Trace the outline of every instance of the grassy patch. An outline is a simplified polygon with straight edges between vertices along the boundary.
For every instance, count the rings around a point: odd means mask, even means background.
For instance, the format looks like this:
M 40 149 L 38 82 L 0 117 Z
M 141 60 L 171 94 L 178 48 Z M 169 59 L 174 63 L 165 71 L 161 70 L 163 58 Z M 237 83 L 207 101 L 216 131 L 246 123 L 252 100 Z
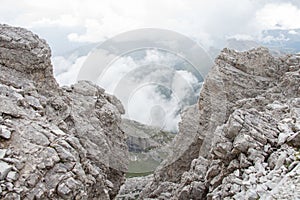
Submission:
M 147 158 L 146 160 L 142 160 L 142 159 L 135 161 L 130 161 L 129 164 L 128 168 L 128 172 L 133 173 L 141 173 L 154 171 L 160 163 L 157 161 L 151 158 Z

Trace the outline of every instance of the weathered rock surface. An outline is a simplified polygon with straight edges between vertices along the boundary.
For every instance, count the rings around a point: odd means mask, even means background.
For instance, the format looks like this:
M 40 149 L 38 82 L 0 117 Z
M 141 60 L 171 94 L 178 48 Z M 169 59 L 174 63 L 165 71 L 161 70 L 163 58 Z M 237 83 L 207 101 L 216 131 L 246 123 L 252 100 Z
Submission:
M 140 199 L 294 199 L 300 199 L 300 55 L 290 55 L 278 58 L 273 57 L 266 48 L 259 48 L 246 52 L 236 52 L 225 48 L 216 60 L 216 64 L 208 75 L 202 88 L 198 105 L 189 108 L 183 113 L 178 134 L 172 144 L 172 152 L 151 177 L 129 179 L 121 189 L 119 199 L 135 199 L 138 194 Z M 128 156 L 125 136 L 121 128 L 121 115 L 125 111 L 119 101 L 113 96 L 106 94 L 104 90 L 86 81 L 82 81 L 70 87 L 60 88 L 53 77 L 50 59 L 50 50 L 47 43 L 25 29 L 0 25 L 0 199 L 114 199 L 124 181 L 124 173 L 127 169 Z M 158 140 L 137 141 L 133 136 L 132 140 L 141 151 L 160 145 Z
M 46 90 L 57 88 L 58 86 L 53 76 L 53 68 L 50 61 L 51 51 L 45 40 L 40 39 L 38 36 L 25 29 L 16 27 L 12 27 L 7 25 L 1 25 L 0 36 L 0 53 L 0 64 L 7 69 L 1 71 L 0 79 L 3 83 L 12 77 L 17 80 L 14 81 L 15 87 L 21 87 L 23 82 L 17 82 L 18 79 L 22 80 L 22 79 L 26 78 L 33 81 L 37 87 L 43 88 Z
M 82 81 L 70 87 L 59 88 L 52 74 L 52 66 L 50 60 L 50 50 L 46 42 L 27 30 L 20 28 L 16 28 L 5 25 L 0 25 L 0 167 L 0 199 L 113 199 L 124 181 L 124 173 L 127 169 L 128 153 L 124 132 L 120 129 L 121 115 L 125 111 L 117 99 L 105 93 L 103 89 L 88 82 Z
M 121 200 L 134 200 L 138 198 L 140 193 L 145 187 L 148 183 L 152 181 L 153 177 L 153 175 L 147 175 L 149 176 L 135 177 L 126 179 L 125 183 L 121 186 L 118 196 L 117 195 L 116 199 Z
M 207 77 L 201 91 L 198 108 L 199 116 L 192 114 L 185 116 L 182 123 L 188 124 L 193 117 L 198 123 L 193 135 L 195 139 L 186 141 L 185 137 L 190 137 L 190 129 L 187 125 L 175 139 L 182 142 L 175 143 L 175 148 L 179 149 L 178 153 L 174 154 L 163 163 L 154 174 L 154 178 L 141 193 L 140 199 L 267 199 L 299 199 L 300 195 L 299 158 L 300 90 L 300 55 L 290 55 L 276 59 L 264 48 L 259 48 L 244 52 L 236 52 L 225 48 L 215 61 L 215 65 Z

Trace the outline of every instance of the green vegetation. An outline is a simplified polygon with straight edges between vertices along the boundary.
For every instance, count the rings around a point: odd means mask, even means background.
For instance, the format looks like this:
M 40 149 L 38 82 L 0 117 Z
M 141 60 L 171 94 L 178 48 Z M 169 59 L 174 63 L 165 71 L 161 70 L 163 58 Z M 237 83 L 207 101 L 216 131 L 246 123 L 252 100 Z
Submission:
M 159 161 L 155 160 L 150 156 L 145 155 L 136 153 L 135 154 L 131 153 L 131 155 L 137 156 L 137 160 L 136 161 L 132 160 L 129 162 L 128 171 L 130 173 L 140 173 L 149 172 L 153 172 L 160 163 Z
M 122 119 L 122 127 L 128 137 L 127 142 L 130 152 L 130 159 L 128 169 L 127 177 L 132 177 L 145 176 L 153 173 L 158 166 L 167 156 L 169 152 L 169 147 L 166 145 L 172 141 L 176 134 L 174 133 L 162 130 L 159 128 L 145 125 L 135 121 L 126 119 Z

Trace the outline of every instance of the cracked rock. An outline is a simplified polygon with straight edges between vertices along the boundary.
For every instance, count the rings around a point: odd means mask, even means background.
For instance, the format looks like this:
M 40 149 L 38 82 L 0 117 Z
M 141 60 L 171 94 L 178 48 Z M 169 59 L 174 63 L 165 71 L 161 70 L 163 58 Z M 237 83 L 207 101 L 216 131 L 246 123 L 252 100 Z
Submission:
M 114 199 L 125 179 L 124 175 L 127 170 L 128 154 L 125 135 L 121 129 L 121 115 L 123 111 L 119 101 L 113 96 L 106 95 L 104 89 L 87 81 L 81 81 L 73 86 L 60 88 L 53 75 L 53 68 L 51 64 L 51 52 L 47 42 L 26 29 L 0 24 L 0 138 L 2 142 L 0 150 L 0 180 L 1 188 L 0 199 L 49 199 L 53 200 L 57 199 L 99 199 L 103 200 Z M 101 109 L 97 104 L 96 98 L 102 105 Z
M 10 139 L 11 135 L 11 131 L 5 126 L 0 125 L 0 137 L 6 139 Z
M 144 199 L 148 198 L 165 199 L 162 193 L 169 192 L 168 199 L 277 199 L 300 199 L 298 164 L 292 161 L 299 160 L 299 139 L 300 103 L 299 98 L 300 92 L 299 88 L 300 76 L 299 56 L 293 55 L 287 55 L 280 57 L 273 57 L 266 48 L 261 47 L 244 52 L 239 52 L 225 48 L 215 60 L 215 65 L 207 76 L 202 87 L 198 104 L 199 117 L 197 115 L 198 127 L 193 133 L 202 139 L 200 143 L 185 143 L 183 138 L 181 143 L 174 144 L 174 149 L 179 149 L 176 153 L 183 155 L 175 161 L 176 165 L 172 165 L 170 158 L 158 168 L 154 174 L 154 178 L 140 194 L 139 198 Z M 200 158 L 206 160 L 205 170 L 203 170 L 204 176 L 195 169 L 203 164 L 194 161 Z M 194 155 L 195 150 L 199 150 L 193 162 L 185 159 L 184 155 Z M 178 171 L 178 166 L 190 166 L 184 171 Z M 195 116 L 196 115 L 182 116 L 183 121 Z M 199 194 L 196 198 L 191 191 L 195 191 Z M 180 145 L 187 148 L 180 150 Z M 174 138 L 180 138 L 180 134 Z
M 9 172 L 11 171 L 12 167 L 12 166 L 5 162 L 1 161 L 0 162 L 0 180 L 4 180 Z

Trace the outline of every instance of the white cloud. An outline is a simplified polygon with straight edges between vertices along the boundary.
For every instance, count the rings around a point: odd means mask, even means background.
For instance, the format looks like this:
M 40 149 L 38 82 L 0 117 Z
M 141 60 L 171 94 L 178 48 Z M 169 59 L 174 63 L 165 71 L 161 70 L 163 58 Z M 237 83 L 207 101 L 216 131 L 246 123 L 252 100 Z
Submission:
M 180 103 L 176 97 L 172 95 L 172 98 L 168 100 L 165 99 L 156 92 L 155 91 L 155 85 L 146 85 L 145 87 L 141 88 L 134 93 L 131 97 L 128 103 L 127 108 L 127 112 L 126 117 L 143 123 L 152 125 L 157 126 L 170 131 L 178 131 L 177 125 L 180 120 L 180 116 L 176 112 L 180 105 Z
M 273 1 L 261 1 L 245 0 L 237 2 L 236 0 L 163 0 L 154 0 L 150 1 L 146 0 L 128 0 L 124 1 L 110 0 L 88 0 L 84 1 L 76 0 L 57 0 L 47 1 L 29 0 L 20 2 L 16 0 L 2 0 L 0 11 L 1 13 L 0 20 L 15 25 L 19 25 L 27 27 L 52 26 L 70 26 L 84 28 L 86 32 L 73 32 L 69 33 L 68 39 L 72 41 L 83 42 L 97 42 L 122 32 L 138 28 L 146 28 L 150 27 L 170 29 L 181 33 L 196 39 L 206 46 L 216 45 L 219 41 L 233 35 L 246 35 L 256 36 L 261 29 L 272 26 L 277 22 L 282 23 L 284 27 L 297 27 L 300 22 L 295 19 L 299 19 L 299 13 L 297 7 L 290 3 L 280 4 L 272 4 L 268 3 Z M 279 14 L 282 12 L 286 14 Z
M 80 22 L 75 18 L 72 15 L 68 14 L 65 14 L 58 16 L 58 18 L 54 19 L 45 18 L 39 19 L 35 21 L 32 22 L 31 26 L 58 26 L 71 27 L 80 25 Z
M 237 35 L 233 35 L 226 38 L 230 39 L 243 40 L 254 40 L 254 37 L 250 35 L 246 34 L 235 34 Z
M 89 18 L 84 21 L 84 26 L 86 30 L 85 34 L 71 33 L 67 36 L 70 41 L 81 42 L 99 42 L 111 37 L 117 33 L 119 33 L 125 30 L 131 29 L 135 28 L 134 23 L 135 25 L 135 21 L 131 19 L 127 18 L 127 19 L 113 13 L 110 13 L 110 14 L 104 17 L 100 20 L 95 18 L 91 19 Z
M 106 89 L 106 91 L 117 96 L 122 102 L 126 111 L 125 117 L 147 124 L 158 126 L 167 130 L 174 131 L 178 130 L 178 123 L 180 120 L 180 116 L 178 112 L 182 105 L 190 105 L 182 102 L 187 96 L 194 95 L 195 91 L 192 89 L 199 86 L 199 80 L 190 72 L 183 69 L 175 71 L 171 69 L 182 59 L 175 55 L 155 50 L 148 50 L 142 55 L 130 55 L 118 58 L 104 73 L 106 74 L 100 76 L 97 84 Z M 74 59 L 71 55 L 67 58 L 60 56 L 52 58 L 56 78 L 60 85 L 70 85 L 76 82 L 77 77 L 81 67 L 87 57 L 85 56 Z M 165 89 L 172 91 L 170 97 L 166 98 L 165 94 L 157 88 L 158 85 Z M 153 72 L 151 66 L 155 66 Z M 149 66 L 151 70 L 147 70 Z M 197 95 L 200 92 L 196 91 Z M 169 68 L 170 70 L 165 70 Z
M 295 31 L 296 30 L 292 30 L 288 31 L 289 34 L 294 35 L 299 35 L 299 32 Z
M 248 38 L 254 38 L 258 37 L 261 30 L 269 28 L 268 24 L 261 23 L 260 13 L 264 13 L 267 6 L 261 1 L 244 0 L 237 3 L 236 0 L 200 0 L 202 1 L 194 0 L 187 1 L 181 0 L 169 0 L 161 1 L 155 0 L 150 2 L 146 0 L 141 0 L 138 2 L 130 0 L 122 3 L 113 1 L 107 6 L 105 11 L 102 16 L 101 21 L 98 17 L 92 18 L 95 23 L 89 23 L 85 22 L 86 33 L 75 35 L 78 37 L 73 37 L 73 41 L 99 41 L 103 38 L 118 34 L 132 29 L 149 27 L 162 28 L 173 30 L 194 38 L 205 46 L 218 46 L 219 40 L 224 40 L 228 37 L 233 35 L 240 36 L 248 35 Z M 294 25 L 297 18 L 291 17 L 285 14 L 285 21 L 289 21 L 290 25 Z M 273 5 L 274 9 L 281 9 L 282 4 L 266 4 Z M 294 9 L 297 7 L 290 3 Z
M 290 3 L 269 3 L 271 4 L 266 4 L 262 9 L 257 12 L 256 17 L 257 22 L 261 24 L 261 26 L 265 28 L 266 29 L 295 29 L 300 28 L 300 16 L 300 9 L 296 6 Z
M 121 81 L 122 77 L 123 77 L 131 71 L 138 67 L 138 64 L 130 57 L 121 57 L 110 66 L 105 72 L 105 73 L 98 82 L 99 85 L 107 90 L 107 92 L 112 93 L 113 93 L 119 82 Z
M 57 81 L 60 85 L 69 85 L 73 84 L 77 82 L 77 77 L 80 70 L 86 58 L 86 56 L 82 56 L 77 58 L 74 62 L 71 62 L 70 59 L 67 59 L 61 56 L 57 56 L 57 57 L 52 58 L 52 62 L 54 67 L 54 71 L 55 77 Z
M 98 42 L 126 31 L 139 28 L 161 28 L 176 31 L 192 38 L 206 47 L 213 46 L 221 48 L 227 38 L 234 38 L 242 40 L 260 39 L 261 41 L 267 42 L 287 40 L 284 35 L 275 36 L 268 36 L 261 38 L 261 30 L 280 28 L 285 29 L 295 29 L 300 28 L 300 14 L 299 3 L 295 0 L 245 0 L 241 1 L 231 0 L 147 0 L 128 0 L 124 1 L 110 0 L 53 0 L 49 1 L 31 0 L 22 1 L 14 0 L 1 0 L 0 14 L 0 22 L 35 29 L 43 27 L 51 27 L 54 31 L 58 27 L 71 27 L 66 37 L 57 41 L 58 44 L 63 40 L 69 40 L 73 42 Z M 165 126 L 170 130 L 175 130 L 180 117 L 176 112 L 176 108 L 180 107 L 180 99 L 186 95 L 187 86 L 180 83 L 183 79 L 190 85 L 197 84 L 194 76 L 189 72 L 182 70 L 175 75 L 173 85 L 170 86 L 175 92 L 170 99 L 166 100 L 151 85 L 139 90 L 133 95 L 128 104 L 127 116 L 145 123 L 154 123 L 151 118 L 151 111 L 153 114 L 153 108 L 161 108 L 165 113 L 157 113 L 165 115 Z M 162 65 L 174 65 L 174 58 L 153 51 L 148 51 L 143 60 L 136 61 L 129 57 L 120 58 L 109 69 L 99 83 L 110 92 L 113 92 L 122 78 L 140 66 L 158 63 Z M 52 58 L 56 78 L 61 85 L 69 85 L 76 82 L 77 76 L 86 56 L 71 59 L 59 56 Z M 157 75 L 165 73 L 162 69 L 156 76 L 149 73 L 148 79 L 155 79 Z M 289 34 L 295 34 L 295 31 L 290 30 Z
M 269 35 L 263 38 L 261 38 L 261 42 L 262 41 L 265 43 L 269 43 L 281 41 L 288 41 L 289 39 L 284 36 L 286 35 L 281 34 L 277 37 L 276 37 Z

